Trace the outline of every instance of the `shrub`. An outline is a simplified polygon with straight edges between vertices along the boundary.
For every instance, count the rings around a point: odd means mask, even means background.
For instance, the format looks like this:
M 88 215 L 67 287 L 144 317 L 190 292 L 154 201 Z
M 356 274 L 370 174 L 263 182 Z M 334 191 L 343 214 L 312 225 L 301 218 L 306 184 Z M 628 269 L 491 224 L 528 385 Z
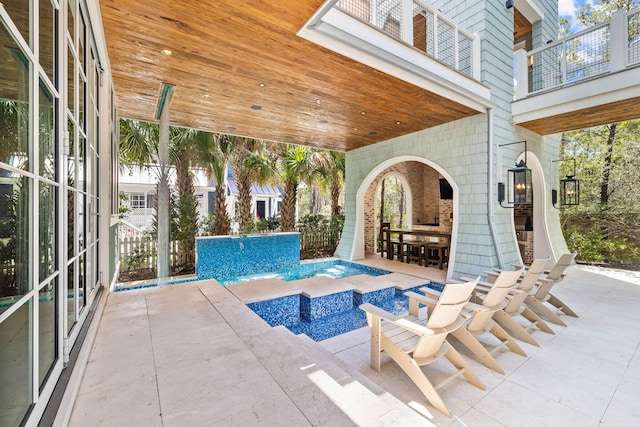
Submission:
M 625 264 L 638 262 L 640 255 L 640 249 L 634 244 L 630 242 L 625 238 L 618 237 L 608 238 L 600 231 L 593 229 L 582 231 L 575 229 L 571 229 L 565 236 L 567 244 L 570 250 L 578 252 L 578 259 L 583 261 L 599 263 L 610 262 L 619 262 Z
M 213 215 L 208 215 L 208 216 L 201 220 L 200 223 L 200 235 L 203 236 L 211 236 L 215 235 L 214 231 L 215 223 L 215 216 Z
M 279 216 L 274 216 L 267 218 L 261 218 L 256 221 L 256 225 L 255 227 L 258 232 L 277 231 L 280 227 L 280 220 Z

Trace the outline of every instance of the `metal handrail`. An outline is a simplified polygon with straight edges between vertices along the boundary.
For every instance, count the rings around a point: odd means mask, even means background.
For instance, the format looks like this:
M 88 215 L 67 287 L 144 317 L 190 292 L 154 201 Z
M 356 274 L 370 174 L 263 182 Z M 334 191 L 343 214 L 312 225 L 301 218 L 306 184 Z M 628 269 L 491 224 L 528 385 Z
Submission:
M 478 49 L 478 37 L 462 28 L 436 9 L 418 0 L 398 0 L 380 3 L 376 2 L 363 3 L 353 4 L 348 0 L 339 0 L 334 7 L 360 21 L 370 25 L 387 34 L 423 51 L 429 57 L 469 77 L 477 79 L 479 74 L 475 56 Z M 414 17 L 421 15 L 425 17 L 424 40 L 416 38 L 417 33 L 414 27 Z M 386 25 L 390 21 L 400 26 Z M 409 8 L 411 13 L 406 13 Z
M 588 28 L 557 41 L 517 56 L 517 77 L 518 81 L 516 93 L 517 100 L 529 95 L 551 90 L 585 81 L 640 64 L 640 8 L 627 12 L 620 11 L 613 14 L 610 20 Z

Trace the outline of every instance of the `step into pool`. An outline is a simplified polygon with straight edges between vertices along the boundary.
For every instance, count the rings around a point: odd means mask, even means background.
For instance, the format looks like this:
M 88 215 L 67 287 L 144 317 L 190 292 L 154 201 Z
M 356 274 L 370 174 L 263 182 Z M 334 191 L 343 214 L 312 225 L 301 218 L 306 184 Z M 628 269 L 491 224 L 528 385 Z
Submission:
M 293 295 L 274 299 L 246 304 L 250 308 L 271 326 L 283 325 L 296 334 L 305 334 L 317 342 L 367 326 L 365 313 L 357 307 L 361 304 L 367 302 L 375 305 L 396 315 L 403 315 L 408 313 L 408 299 L 404 294 L 409 291 L 418 292 L 420 288 L 427 287 L 441 291 L 445 285 L 425 280 L 425 284 L 402 290 L 392 287 L 363 294 L 350 290 L 329 295 L 318 298 L 309 298 L 302 294 Z

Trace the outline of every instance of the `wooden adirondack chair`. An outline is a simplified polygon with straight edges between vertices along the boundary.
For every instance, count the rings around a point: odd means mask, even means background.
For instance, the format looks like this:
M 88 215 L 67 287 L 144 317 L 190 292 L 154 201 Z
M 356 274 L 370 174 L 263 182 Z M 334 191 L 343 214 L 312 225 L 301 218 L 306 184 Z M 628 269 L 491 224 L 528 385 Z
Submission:
M 521 275 L 521 271 L 501 272 L 493 283 L 479 283 L 489 290 L 485 293 L 476 293 L 462 311 L 462 315 L 467 319 L 464 325 L 451 333 L 456 338 L 477 356 L 485 366 L 501 374 L 505 373 L 493 356 L 493 354 L 506 347 L 513 352 L 526 357 L 526 354 L 513 338 L 499 325 L 492 319 L 495 313 L 504 309 L 509 302 L 507 295 L 516 285 Z M 501 344 L 489 350 L 476 338 L 485 334 L 493 334 Z M 427 295 L 434 295 L 438 292 L 428 288 L 419 289 Z
M 448 416 L 452 416 L 436 390 L 461 375 L 470 383 L 484 390 L 484 385 L 459 353 L 445 340 L 448 334 L 461 327 L 466 320 L 460 314 L 468 300 L 479 278 L 468 283 L 447 285 L 437 300 L 411 292 L 406 293 L 410 297 L 409 316 L 399 317 L 370 304 L 363 304 L 359 307 L 366 312 L 371 337 L 370 352 L 370 366 L 379 372 L 381 367 L 380 360 L 382 354 L 387 354 L 411 379 L 435 408 Z M 456 368 L 456 372 L 435 387 L 427 378 L 421 367 L 432 363 L 445 356 Z M 426 326 L 418 322 L 418 309 L 421 304 L 429 306 Z
M 579 316 L 563 302 L 552 294 L 550 292 L 554 285 L 563 280 L 566 268 L 573 263 L 576 253 L 568 253 L 561 256 L 551 270 L 545 271 L 545 274 L 539 278 L 532 290 L 531 294 L 525 299 L 525 304 L 529 306 L 534 312 L 551 322 L 559 325 L 566 326 L 566 324 L 562 321 L 558 315 L 561 312 L 567 315 L 577 318 Z M 545 303 L 554 307 L 553 309 L 549 308 Z
M 494 314 L 493 319 L 499 323 L 515 337 L 522 341 L 539 347 L 538 342 L 531 336 L 530 332 L 533 328 L 537 328 L 547 333 L 554 334 L 554 331 L 548 326 L 544 320 L 528 307 L 524 302 L 531 292 L 539 278 L 544 273 L 544 269 L 548 261 L 547 259 L 539 259 L 534 261 L 528 269 L 519 272 L 523 275 L 518 281 L 517 288 L 509 291 L 508 298 L 509 302 L 503 309 L 498 311 Z M 489 281 L 494 280 L 500 273 L 496 271 L 487 273 Z M 528 326 L 524 326 L 514 318 L 521 316 L 529 322 Z M 477 291 L 482 292 L 482 286 L 479 286 Z

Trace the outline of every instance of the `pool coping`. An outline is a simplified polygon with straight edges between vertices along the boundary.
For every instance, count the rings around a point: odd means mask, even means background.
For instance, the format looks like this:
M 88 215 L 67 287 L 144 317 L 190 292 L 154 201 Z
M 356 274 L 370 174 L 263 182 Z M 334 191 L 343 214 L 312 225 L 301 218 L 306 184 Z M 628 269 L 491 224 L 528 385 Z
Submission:
M 277 278 L 268 278 L 225 285 L 225 287 L 243 303 L 248 304 L 259 302 L 300 294 L 312 299 L 351 290 L 360 294 L 364 294 L 388 288 L 394 288 L 402 291 L 416 287 L 430 285 L 431 280 L 403 273 L 390 273 L 382 276 L 372 276 L 363 274 L 336 279 L 324 276 L 296 280 L 287 282 Z

